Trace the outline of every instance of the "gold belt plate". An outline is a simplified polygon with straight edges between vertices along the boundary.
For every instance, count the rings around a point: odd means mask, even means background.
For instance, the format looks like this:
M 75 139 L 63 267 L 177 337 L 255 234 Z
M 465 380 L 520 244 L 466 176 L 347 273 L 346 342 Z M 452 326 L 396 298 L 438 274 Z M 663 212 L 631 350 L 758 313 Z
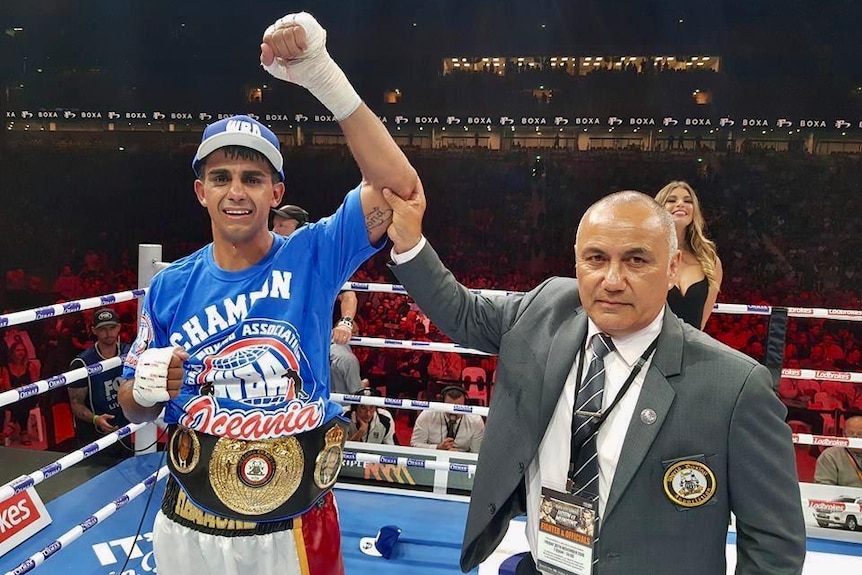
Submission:
M 255 516 L 269 513 L 284 504 L 296 491 L 301 483 L 305 464 L 302 447 L 296 437 L 249 441 L 223 437 L 216 442 L 209 466 L 209 480 L 214 492 L 227 507 L 238 513 Z

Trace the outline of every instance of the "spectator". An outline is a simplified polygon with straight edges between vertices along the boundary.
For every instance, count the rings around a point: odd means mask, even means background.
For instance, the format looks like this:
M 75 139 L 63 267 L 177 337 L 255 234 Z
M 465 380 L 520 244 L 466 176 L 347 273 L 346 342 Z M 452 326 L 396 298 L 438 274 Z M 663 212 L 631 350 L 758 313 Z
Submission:
M 676 284 L 668 291 L 668 303 L 672 311 L 683 320 L 699 329 L 704 329 L 715 303 L 721 286 L 723 274 L 721 262 L 717 255 L 714 242 L 705 236 L 705 221 L 698 198 L 693 188 L 684 181 L 672 181 L 662 188 L 654 198 L 673 216 L 679 248 L 682 255 Z
M 823 451 L 817 459 L 814 479 L 816 483 L 823 484 L 862 488 L 862 448 L 856 447 L 850 447 L 832 446 Z M 844 435 L 848 438 L 852 438 L 862 442 L 862 416 L 853 416 L 845 419 Z
M 349 394 L 353 390 L 361 386 L 360 364 L 358 359 L 348 343 L 341 344 L 331 341 L 329 358 L 330 364 L 330 392 L 334 393 Z M 356 324 L 352 324 L 352 330 L 354 333 L 358 332 L 358 328 Z
M 23 342 L 17 341 L 9 347 L 9 358 L 8 365 L 0 368 L 3 373 L 2 380 L 8 382 L 9 389 L 16 389 L 40 380 L 41 365 L 39 359 L 32 359 L 28 357 L 26 347 Z M 29 446 L 33 443 L 28 432 L 28 424 L 31 410 L 37 406 L 39 401 L 39 396 L 30 396 L 7 406 L 12 418 L 10 424 L 5 430 L 5 435 L 10 438 L 16 437 L 22 446 Z
M 388 410 L 371 405 L 357 404 L 351 406 L 350 423 L 348 429 L 348 440 L 353 441 L 391 445 L 395 444 L 395 419 Z M 361 387 L 351 394 L 367 397 L 381 397 L 380 392 L 369 387 Z
M 291 235 L 309 222 L 309 213 L 299 206 L 287 204 L 276 209 L 271 209 L 273 220 L 272 231 L 280 235 L 287 237 Z
M 429 410 L 425 410 L 417 417 L 411 439 L 411 446 L 432 449 L 478 453 L 483 439 L 485 426 L 483 420 L 480 416 L 472 414 L 446 413 Z M 467 395 L 466 390 L 459 386 L 453 385 L 442 388 L 441 395 L 444 403 L 456 405 L 465 405 Z
M 437 381 L 460 381 L 461 375 L 463 368 L 463 360 L 457 353 L 437 351 L 431 352 L 431 359 L 428 365 L 428 376 L 430 380 Z
M 79 298 L 81 293 L 81 280 L 79 276 L 73 274 L 71 266 L 67 264 L 63 266 L 60 274 L 55 281 L 53 291 L 58 297 L 68 300 L 74 300 Z

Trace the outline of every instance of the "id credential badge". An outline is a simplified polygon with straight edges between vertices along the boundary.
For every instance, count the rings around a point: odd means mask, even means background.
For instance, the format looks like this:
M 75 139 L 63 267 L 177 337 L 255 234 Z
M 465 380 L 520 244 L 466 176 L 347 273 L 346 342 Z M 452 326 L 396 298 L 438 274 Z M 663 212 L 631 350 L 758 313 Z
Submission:
M 543 487 L 539 518 L 539 526 L 536 567 L 545 575 L 591 575 L 592 569 L 595 537 L 598 531 L 597 501 Z

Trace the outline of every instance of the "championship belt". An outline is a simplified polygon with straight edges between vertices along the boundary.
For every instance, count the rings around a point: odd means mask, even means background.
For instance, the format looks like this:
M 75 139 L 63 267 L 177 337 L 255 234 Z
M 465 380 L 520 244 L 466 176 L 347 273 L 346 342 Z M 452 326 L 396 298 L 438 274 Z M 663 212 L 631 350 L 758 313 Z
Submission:
M 246 440 L 208 435 L 177 425 L 171 426 L 168 444 L 169 468 L 181 488 L 195 505 L 217 516 L 247 522 L 281 521 L 302 514 L 335 483 L 342 465 L 347 424 L 338 417 L 323 426 L 297 435 L 273 439 Z

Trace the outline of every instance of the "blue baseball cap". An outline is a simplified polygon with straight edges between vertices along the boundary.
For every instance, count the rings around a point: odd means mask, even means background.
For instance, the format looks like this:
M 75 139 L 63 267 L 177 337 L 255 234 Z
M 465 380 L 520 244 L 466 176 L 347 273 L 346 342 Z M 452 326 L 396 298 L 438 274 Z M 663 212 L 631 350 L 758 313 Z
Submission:
M 386 525 L 380 529 L 376 538 L 367 537 L 360 539 L 360 550 L 367 555 L 382 557 L 387 560 L 391 558 L 398 540 L 402 531 L 398 526 L 392 525 Z
M 192 167 L 197 177 L 201 175 L 199 169 L 202 161 L 210 154 L 218 149 L 230 146 L 238 146 L 247 148 L 257 151 L 265 157 L 284 180 L 283 159 L 278 138 L 271 130 L 256 120 L 246 115 L 237 115 L 220 120 L 209 125 L 204 130 L 201 143 L 193 160 Z

